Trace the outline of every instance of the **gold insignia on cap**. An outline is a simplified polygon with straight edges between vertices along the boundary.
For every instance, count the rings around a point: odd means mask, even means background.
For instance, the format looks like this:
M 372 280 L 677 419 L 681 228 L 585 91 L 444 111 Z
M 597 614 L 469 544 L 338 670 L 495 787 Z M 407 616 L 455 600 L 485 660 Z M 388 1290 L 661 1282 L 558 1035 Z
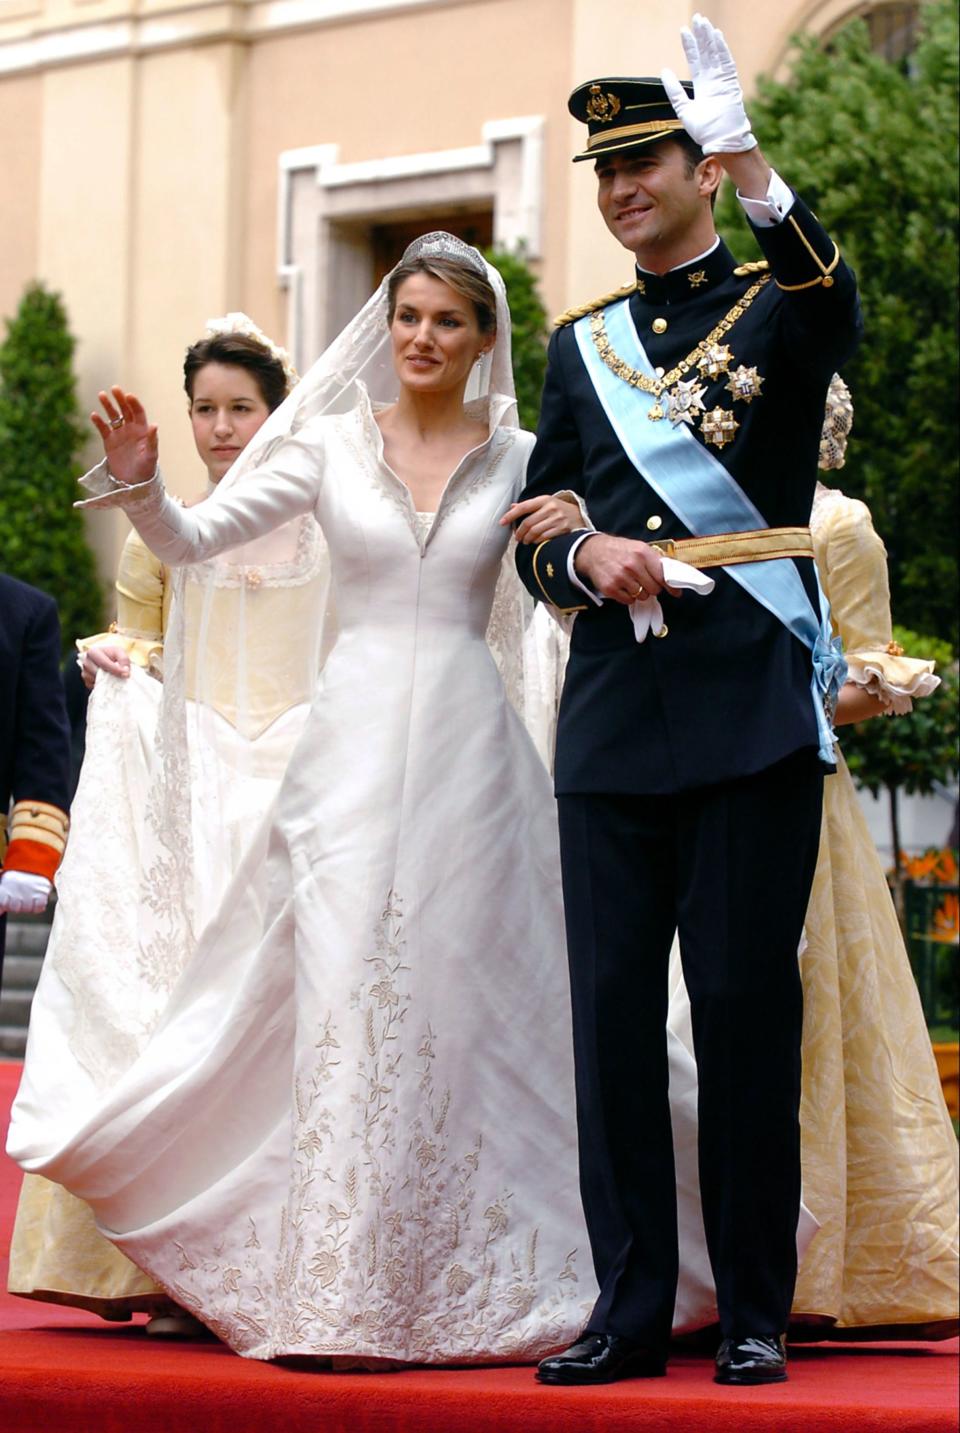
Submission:
M 708 442 L 720 448 L 732 441 L 739 426 L 739 422 L 735 419 L 732 412 L 718 406 L 705 414 L 701 422 L 701 431 Z
M 707 283 L 707 272 L 703 269 L 699 270 L 688 274 L 688 281 L 691 286 L 695 288 Z
M 548 562 L 546 565 L 546 573 L 549 578 L 553 578 L 555 574 L 555 571 L 552 563 Z
M 621 102 L 617 96 L 609 92 L 604 95 L 599 84 L 590 85 L 590 98 L 587 103 L 585 112 L 588 120 L 603 123 L 610 123 L 621 109 Z
M 760 396 L 761 386 L 764 380 L 755 367 L 748 367 L 741 365 L 729 375 L 726 388 L 733 398 L 741 400 L 749 404 L 756 397 Z

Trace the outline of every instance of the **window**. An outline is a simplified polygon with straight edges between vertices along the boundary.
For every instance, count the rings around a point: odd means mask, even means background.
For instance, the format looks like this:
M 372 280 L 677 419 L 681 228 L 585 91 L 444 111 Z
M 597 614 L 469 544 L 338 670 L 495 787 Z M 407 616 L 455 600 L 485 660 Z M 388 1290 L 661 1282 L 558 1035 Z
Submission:
M 370 231 L 373 266 L 373 285 L 378 284 L 385 274 L 397 264 L 408 244 L 415 238 L 428 231 L 439 230 L 445 231 L 480 249 L 488 248 L 493 244 L 494 230 L 493 208 L 475 212 L 423 210 L 416 218 L 373 226 Z
M 916 47 L 919 5 L 915 4 L 894 3 L 874 6 L 865 17 L 869 28 L 873 49 L 892 63 L 904 62 Z

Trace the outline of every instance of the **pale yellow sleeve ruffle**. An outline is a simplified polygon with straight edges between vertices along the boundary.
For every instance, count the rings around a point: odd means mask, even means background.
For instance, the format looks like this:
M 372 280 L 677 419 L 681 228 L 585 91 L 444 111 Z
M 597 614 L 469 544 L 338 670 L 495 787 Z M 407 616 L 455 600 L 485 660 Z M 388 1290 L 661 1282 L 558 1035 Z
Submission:
M 131 532 L 126 539 L 121 555 L 115 587 L 117 594 L 117 619 L 109 631 L 77 640 L 76 647 L 82 653 L 93 647 L 111 643 L 125 649 L 133 663 L 156 675 L 162 674 L 163 638 L 167 623 L 171 592 L 165 568 L 136 532 Z
M 825 514 L 815 531 L 816 558 L 830 604 L 834 628 L 842 638 L 848 669 L 848 680 L 868 689 L 882 704 L 887 714 L 902 714 L 912 709 L 912 698 L 926 695 L 940 685 L 931 661 L 906 657 L 893 641 L 886 550 L 874 528 L 868 507 L 861 501 L 832 493 Z

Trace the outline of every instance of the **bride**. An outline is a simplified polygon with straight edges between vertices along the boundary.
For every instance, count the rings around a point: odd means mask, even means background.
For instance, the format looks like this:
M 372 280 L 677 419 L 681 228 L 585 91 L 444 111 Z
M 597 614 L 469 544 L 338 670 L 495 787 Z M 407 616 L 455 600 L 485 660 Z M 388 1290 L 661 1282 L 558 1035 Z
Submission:
M 337 636 L 279 789 L 149 1042 L 108 1094 L 29 1059 L 12 1119 L 8 1150 L 23 1167 L 61 1182 L 94 1207 L 101 1230 L 238 1352 L 259 1359 L 291 1355 L 434 1363 L 533 1359 L 571 1340 L 584 1325 L 596 1293 L 579 1205 L 568 996 L 554 805 L 547 773 L 506 694 L 485 636 L 532 437 L 516 428 L 507 311 L 501 280 L 474 250 L 443 234 L 418 240 L 353 323 L 263 427 L 202 507 L 183 510 L 167 497 L 156 469 L 156 434 L 137 399 L 117 389 L 100 426 L 112 472 L 94 505 L 120 505 L 165 563 L 231 564 L 248 603 L 257 599 L 242 545 L 312 511 L 329 545 Z M 696 1191 L 694 1068 L 677 1046 L 672 1068 L 683 1269 L 675 1327 L 691 1329 L 716 1317 Z M 166 772 L 153 809 L 170 858 L 153 895 L 174 947 L 189 864 L 189 831 L 176 824 L 182 772 L 172 720 Z M 168 635 L 164 700 L 175 703 L 184 676 Z M 522 640 L 504 602 L 506 640 Z

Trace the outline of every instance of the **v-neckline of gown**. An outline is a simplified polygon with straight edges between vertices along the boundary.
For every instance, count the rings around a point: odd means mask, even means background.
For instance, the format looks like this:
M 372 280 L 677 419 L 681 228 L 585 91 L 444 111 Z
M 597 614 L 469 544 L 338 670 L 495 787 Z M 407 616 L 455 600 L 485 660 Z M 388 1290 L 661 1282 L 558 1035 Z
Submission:
M 428 515 L 416 508 L 411 490 L 386 461 L 382 430 L 376 420 L 376 413 L 392 405 L 385 402 L 375 404 L 362 384 L 357 385 L 363 390 L 359 407 L 362 422 L 371 432 L 374 442 L 374 452 L 379 473 L 388 480 L 407 520 L 408 526 L 423 556 L 450 504 L 450 496 L 471 461 L 490 448 L 501 430 L 500 419 L 509 404 L 508 400 L 499 401 L 501 395 L 491 395 L 465 403 L 465 411 L 472 416 L 486 420 L 488 424 L 487 437 L 464 454 L 447 478 L 434 511 Z M 429 525 L 421 524 L 421 518 L 431 516 Z

